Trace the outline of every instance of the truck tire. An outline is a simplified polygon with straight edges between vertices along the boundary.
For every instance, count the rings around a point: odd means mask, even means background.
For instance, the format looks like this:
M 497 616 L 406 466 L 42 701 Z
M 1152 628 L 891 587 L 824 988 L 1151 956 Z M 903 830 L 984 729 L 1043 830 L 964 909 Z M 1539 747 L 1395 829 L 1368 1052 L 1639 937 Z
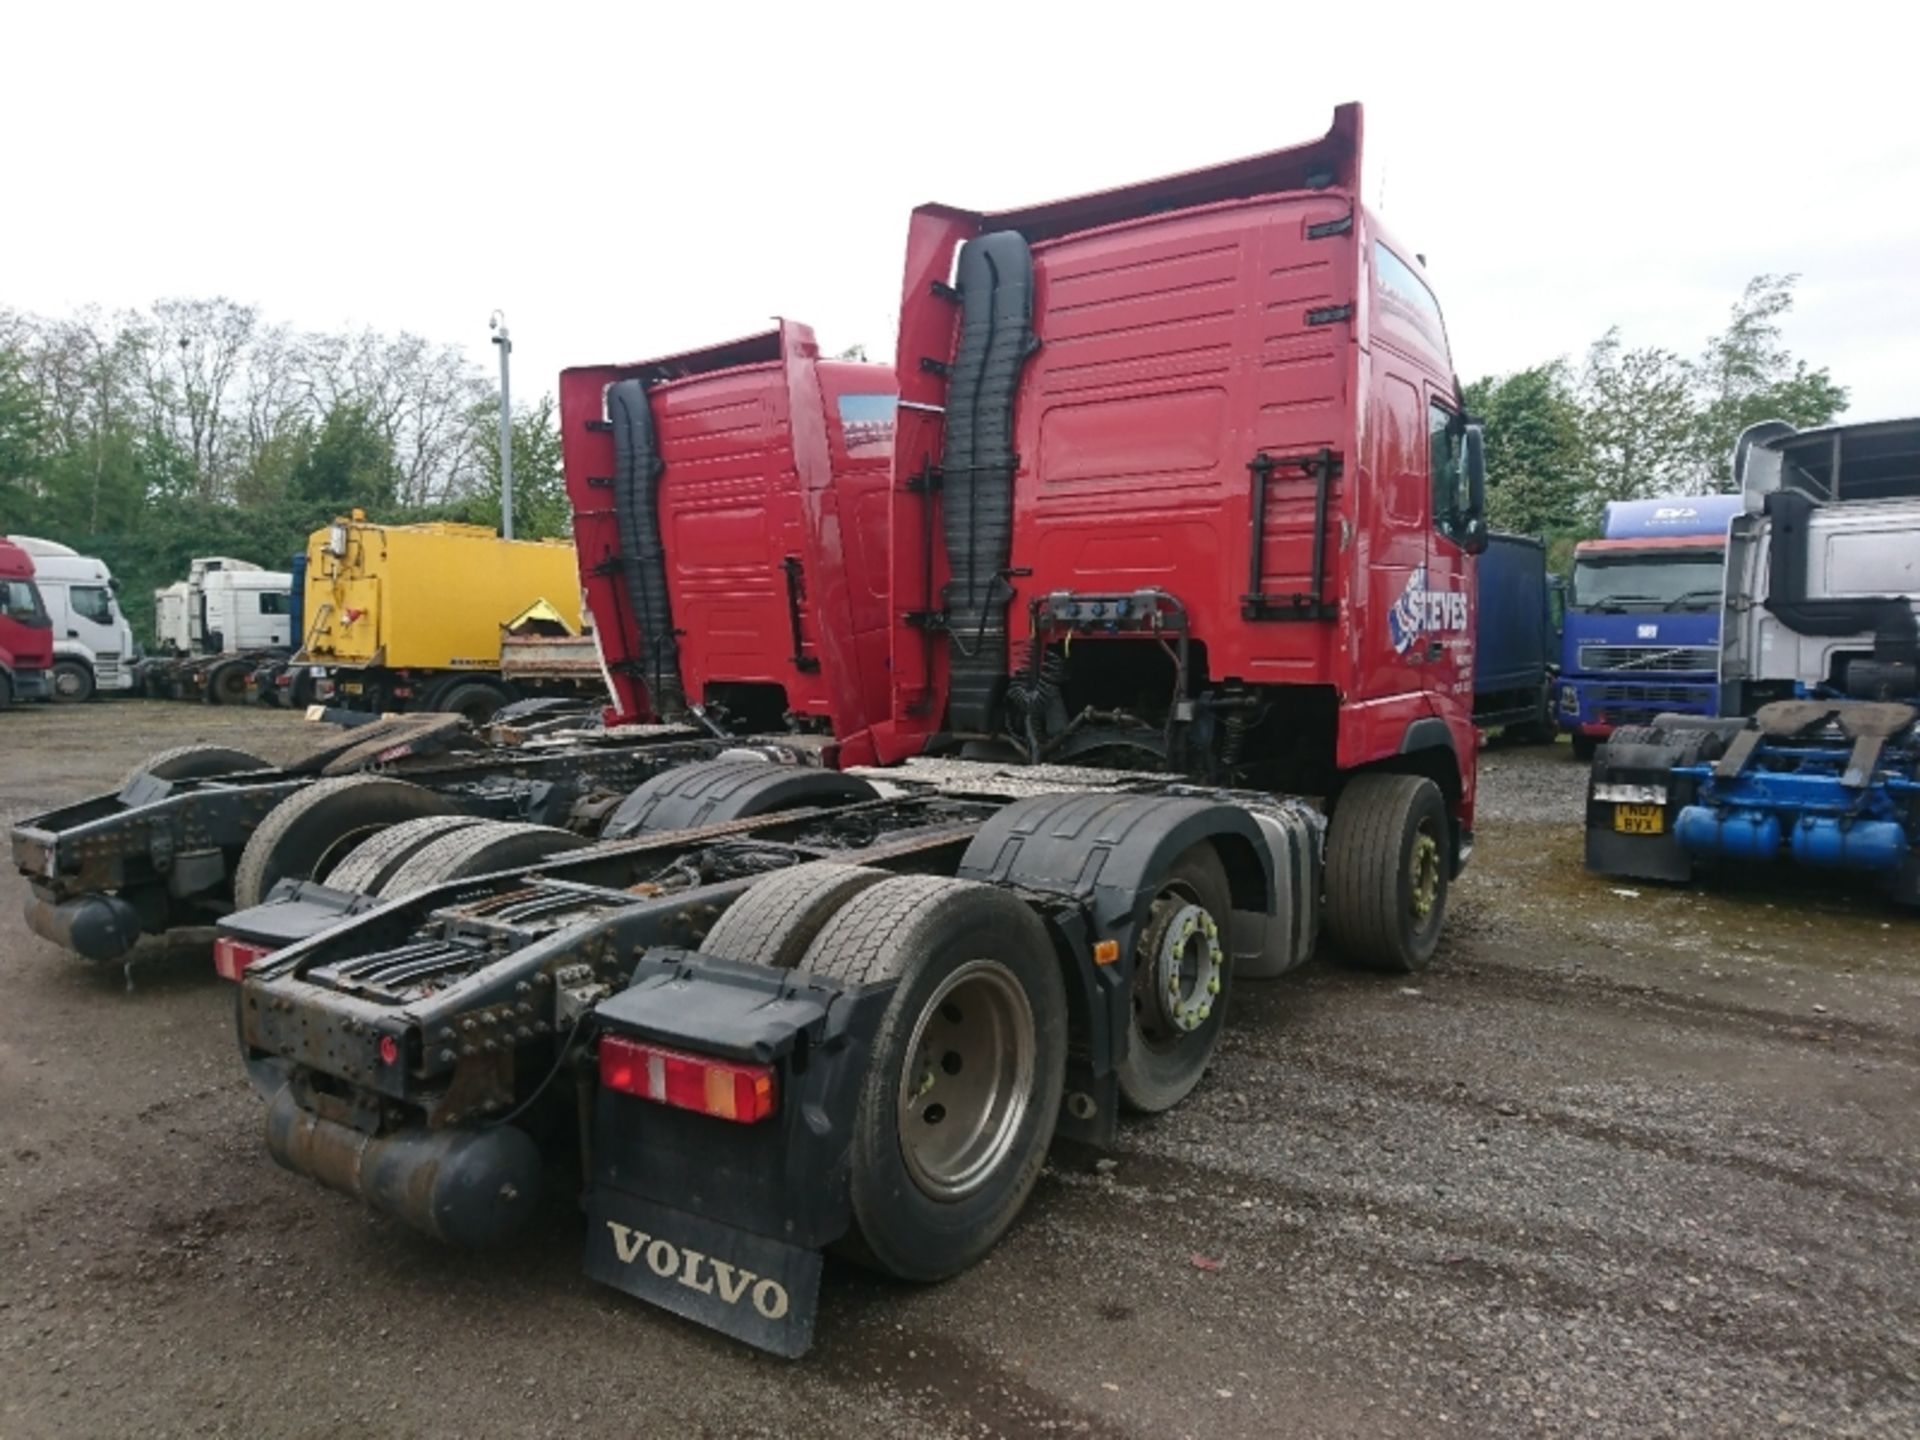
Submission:
M 1131 1013 L 1125 1052 L 1116 1068 L 1121 1099 L 1138 1113 L 1163 1113 L 1186 1097 L 1204 1074 L 1223 1028 L 1231 969 L 1231 894 L 1226 870 L 1212 844 L 1203 842 L 1182 853 L 1157 882 L 1155 896 L 1135 947 Z
M 517 822 L 488 822 L 477 828 L 441 836 L 415 852 L 383 883 L 379 893 L 382 899 L 402 898 L 453 880 L 470 878 L 537 863 L 561 851 L 583 847 L 589 843 L 584 837 L 556 827 Z
M 867 781 L 834 771 L 779 763 L 756 758 L 722 758 L 669 769 L 639 785 L 617 808 L 603 832 L 602 839 L 620 839 L 639 834 L 693 828 L 802 807 L 845 805 L 873 799 L 878 795 Z
M 429 844 L 449 834 L 487 823 L 483 817 L 455 814 L 426 816 L 394 825 L 369 837 L 353 849 L 326 878 L 330 888 L 368 895 L 379 895 L 382 887 L 410 857 Z
M 55 704 L 84 703 L 92 698 L 96 688 L 93 670 L 83 662 L 68 658 L 55 660 L 50 672 L 51 698 Z
M 779 871 L 760 880 L 723 913 L 700 944 L 701 952 L 778 969 L 794 969 L 830 918 L 854 896 L 889 877 L 886 871 L 819 860 Z
M 188 744 L 157 752 L 135 766 L 122 778 L 121 790 L 143 774 L 165 780 L 208 778 L 273 768 L 267 762 L 250 753 L 226 746 L 211 744 Z
M 10 708 L 13 703 L 13 687 L 11 677 L 3 672 L 0 672 L 0 712 Z
M 206 675 L 205 702 L 212 705 L 238 705 L 246 702 L 246 684 L 249 667 L 243 662 L 233 661 L 216 666 Z
M 476 726 L 486 724 L 508 701 L 508 695 L 496 685 L 479 681 L 465 681 L 451 684 L 439 693 L 429 706 L 431 710 L 453 714 Z
M 1326 861 L 1327 923 L 1332 938 L 1348 963 L 1395 973 L 1421 972 L 1431 959 L 1443 928 L 1450 870 L 1449 823 L 1441 791 L 1430 779 L 1404 774 L 1364 773 L 1350 779 L 1339 794 L 1330 822 Z
M 850 1141 L 850 1192 L 855 1227 L 846 1248 L 853 1258 L 908 1281 L 936 1281 L 965 1269 L 989 1251 L 1022 1208 L 1046 1159 L 1061 1102 L 1067 1042 L 1066 994 L 1057 957 L 1043 925 L 1028 906 L 1005 889 L 942 877 L 891 877 L 857 895 L 835 914 L 809 948 L 799 970 L 858 986 L 891 982 L 895 988 L 877 1030 Z
M 1600 742 L 1596 737 L 1574 734 L 1571 737 L 1571 746 L 1573 757 L 1580 762 L 1590 761 L 1594 756 Z
M 454 808 L 447 799 L 427 789 L 385 776 L 353 776 L 320 780 L 275 805 L 249 839 L 234 874 L 235 908 L 245 909 L 262 903 L 277 881 L 284 878 L 326 880 L 332 869 L 371 834 L 403 821 L 450 812 Z

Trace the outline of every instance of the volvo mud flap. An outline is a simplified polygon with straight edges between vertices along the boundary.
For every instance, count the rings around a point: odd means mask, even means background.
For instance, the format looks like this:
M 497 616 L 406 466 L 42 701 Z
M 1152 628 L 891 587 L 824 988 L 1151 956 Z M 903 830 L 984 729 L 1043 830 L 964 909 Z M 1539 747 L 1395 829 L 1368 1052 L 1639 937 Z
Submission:
M 602 1185 L 589 1198 L 585 1269 L 588 1276 L 690 1320 L 784 1357 L 798 1357 L 811 1347 L 822 1263 L 822 1253 L 728 1226 Z
M 631 987 L 597 1006 L 593 1016 L 601 1035 L 601 1077 L 592 1136 L 593 1170 L 585 1267 L 589 1275 L 676 1314 L 777 1354 L 798 1357 L 811 1345 L 823 1248 L 845 1235 L 852 1223 L 848 1187 L 850 1136 L 875 1030 L 893 989 L 891 983 L 853 990 L 817 977 L 667 949 L 653 949 L 641 962 Z M 715 1063 L 755 1074 L 770 1071 L 772 1110 L 756 1119 L 730 1118 L 711 1105 L 714 1083 L 702 1074 L 689 1095 L 671 1095 L 668 1065 Z M 610 1044 L 639 1057 L 632 1078 L 612 1072 Z

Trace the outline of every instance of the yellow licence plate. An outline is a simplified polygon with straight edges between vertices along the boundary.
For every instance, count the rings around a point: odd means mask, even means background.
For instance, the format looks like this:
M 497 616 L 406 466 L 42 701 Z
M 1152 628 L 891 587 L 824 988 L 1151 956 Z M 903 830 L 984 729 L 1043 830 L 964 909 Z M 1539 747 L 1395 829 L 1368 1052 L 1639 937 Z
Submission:
M 343 685 L 343 689 L 346 693 L 353 694 L 359 694 L 363 692 L 363 684 L 358 682 L 348 682 Z M 1619 807 L 1623 809 L 1632 808 L 1645 808 L 1643 807 Z
M 1658 835 L 1664 833 L 1664 812 L 1662 806 L 1651 804 L 1639 804 L 1617 803 L 1614 808 L 1613 828 L 1618 832 L 1631 834 Z

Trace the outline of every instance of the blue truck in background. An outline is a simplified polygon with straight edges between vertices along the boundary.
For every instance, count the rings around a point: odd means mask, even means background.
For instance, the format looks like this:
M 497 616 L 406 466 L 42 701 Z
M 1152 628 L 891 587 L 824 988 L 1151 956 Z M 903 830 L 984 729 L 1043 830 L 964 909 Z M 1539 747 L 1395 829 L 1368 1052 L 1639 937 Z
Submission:
M 1728 527 L 1743 505 L 1739 495 L 1706 495 L 1612 502 L 1606 506 L 1602 537 L 1577 546 L 1566 596 L 1556 708 L 1559 727 L 1571 734 L 1576 757 L 1590 759 L 1599 742 L 1621 725 L 1644 725 L 1660 713 L 1712 716 L 1718 713 L 1717 675 L 1721 604 Z
M 1500 729 L 1507 738 L 1524 743 L 1546 743 L 1554 739 L 1553 678 L 1557 647 L 1553 581 L 1548 577 L 1544 541 L 1527 536 L 1494 532 L 1476 563 L 1476 627 L 1473 671 L 1475 724 L 1482 730 Z
M 1587 802 L 1586 863 L 1596 873 L 1629 878 L 1689 882 L 1698 867 L 1736 873 L 1767 864 L 1820 876 L 1844 873 L 1876 882 L 1896 902 L 1920 909 L 1920 418 L 1799 430 L 1775 420 L 1748 427 L 1735 450 L 1734 469 L 1745 503 L 1727 535 L 1718 674 L 1724 718 L 1671 714 L 1616 729 L 1593 762 Z

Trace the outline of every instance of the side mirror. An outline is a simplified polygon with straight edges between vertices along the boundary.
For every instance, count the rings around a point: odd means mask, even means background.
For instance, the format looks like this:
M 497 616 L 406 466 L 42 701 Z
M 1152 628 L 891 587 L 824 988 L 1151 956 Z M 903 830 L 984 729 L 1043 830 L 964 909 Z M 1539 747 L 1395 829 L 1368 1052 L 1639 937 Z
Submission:
M 1468 491 L 1468 502 L 1461 526 L 1461 546 L 1468 554 L 1483 553 L 1488 543 L 1486 516 L 1486 471 L 1483 427 L 1479 423 L 1469 422 L 1465 427 L 1463 438 L 1463 459 Z

